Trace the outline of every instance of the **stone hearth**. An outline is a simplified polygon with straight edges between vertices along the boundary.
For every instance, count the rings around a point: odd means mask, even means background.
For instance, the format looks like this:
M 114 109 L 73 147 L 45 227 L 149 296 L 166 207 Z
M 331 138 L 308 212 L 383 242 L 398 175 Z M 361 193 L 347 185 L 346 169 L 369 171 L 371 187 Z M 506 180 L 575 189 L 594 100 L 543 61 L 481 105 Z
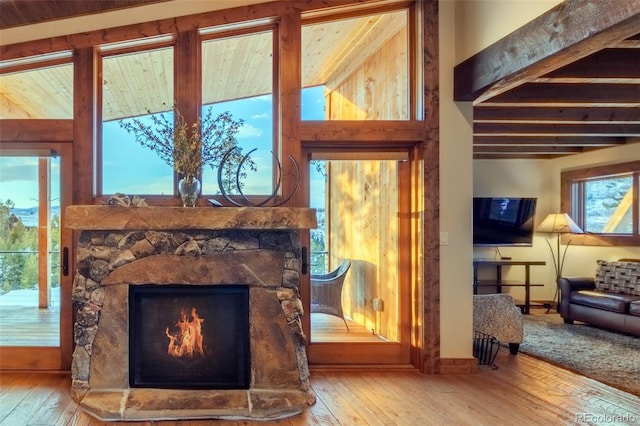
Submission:
M 76 315 L 74 327 L 75 347 L 72 366 L 72 395 L 85 411 L 104 421 L 223 418 L 265 420 L 295 415 L 314 403 L 315 396 L 310 388 L 304 334 L 301 327 L 302 307 L 298 287 L 301 267 L 299 229 L 315 228 L 315 212 L 310 209 L 278 208 L 200 208 L 154 207 L 129 208 L 110 206 L 69 206 L 65 212 L 65 223 L 68 228 L 79 230 L 73 293 Z M 128 287 L 143 284 L 168 285 L 249 285 L 250 389 L 205 390 L 129 388 Z

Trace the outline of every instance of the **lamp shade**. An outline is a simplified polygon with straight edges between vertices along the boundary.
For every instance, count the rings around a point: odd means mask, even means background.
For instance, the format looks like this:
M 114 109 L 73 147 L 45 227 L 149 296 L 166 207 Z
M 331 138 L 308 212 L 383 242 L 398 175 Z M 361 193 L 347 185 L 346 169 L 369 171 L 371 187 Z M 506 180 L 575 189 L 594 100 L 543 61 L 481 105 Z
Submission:
M 559 234 L 564 233 L 583 233 L 583 230 L 572 220 L 568 214 L 564 213 L 556 213 L 554 214 L 549 214 L 536 229 L 536 232 L 545 233 L 555 233 Z

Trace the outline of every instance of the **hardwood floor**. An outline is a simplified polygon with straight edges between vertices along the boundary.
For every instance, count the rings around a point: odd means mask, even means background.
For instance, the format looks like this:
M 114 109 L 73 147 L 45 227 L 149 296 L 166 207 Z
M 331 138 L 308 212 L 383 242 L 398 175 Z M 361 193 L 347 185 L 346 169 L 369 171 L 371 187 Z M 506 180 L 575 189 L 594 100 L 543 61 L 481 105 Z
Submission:
M 317 403 L 300 415 L 272 422 L 254 422 L 215 420 L 198 420 L 110 423 L 134 426 L 158 424 L 163 426 L 290 425 L 469 425 L 515 424 L 519 425 L 614 424 L 640 424 L 640 398 L 522 354 L 510 356 L 507 350 L 501 350 L 496 361 L 498 369 L 481 366 L 476 374 L 460 375 L 424 375 L 414 371 L 346 371 L 312 370 L 312 385 L 317 395 Z M 0 426 L 55 425 L 94 426 L 104 424 L 81 411 L 70 396 L 70 379 L 69 374 L 0 372 Z
M 498 354 L 496 371 L 481 365 L 475 375 L 424 375 L 414 371 L 368 371 L 312 369 L 312 386 L 317 395 L 317 403 L 301 415 L 272 422 L 252 422 L 217 420 L 196 420 L 118 423 L 126 426 L 173 425 L 179 426 L 271 425 L 438 425 L 442 424 L 469 425 L 510 424 L 527 425 L 550 424 L 640 424 L 640 398 L 525 355 L 511 356 L 505 348 Z M 70 395 L 70 374 L 18 372 L 0 372 L 0 426 L 55 425 L 94 426 L 104 424 L 80 410 Z M 339 341 L 351 339 L 362 341 L 381 339 L 350 321 L 348 332 L 341 319 L 321 314 L 313 314 L 314 341 Z M 1 310 L 5 314 L 5 325 L 18 317 L 9 313 L 5 305 Z

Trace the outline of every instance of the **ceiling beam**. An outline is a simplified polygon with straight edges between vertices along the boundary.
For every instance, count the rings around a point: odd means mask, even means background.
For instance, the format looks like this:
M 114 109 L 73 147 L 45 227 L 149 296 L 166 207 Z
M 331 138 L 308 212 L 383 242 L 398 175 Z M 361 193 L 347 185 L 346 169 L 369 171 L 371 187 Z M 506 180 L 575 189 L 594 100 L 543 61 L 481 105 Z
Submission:
M 513 122 L 540 122 L 538 121 L 573 123 L 573 124 L 582 123 L 619 123 L 640 124 L 640 113 L 637 108 L 621 107 L 602 108 L 592 107 L 518 107 L 486 106 L 486 104 L 481 104 L 473 108 L 473 118 L 474 122 L 502 122 L 506 121 Z
M 472 155 L 474 159 L 498 159 L 502 160 L 507 159 L 523 159 L 530 160 L 535 159 L 546 160 L 561 157 L 565 155 L 561 154 L 539 154 L 517 153 L 481 153 Z
M 627 143 L 627 139 L 623 137 L 599 136 L 592 136 L 588 137 L 582 136 L 548 136 L 544 137 L 538 136 L 501 136 L 481 135 L 474 135 L 473 142 L 474 146 L 508 145 L 551 146 L 557 145 L 568 146 L 585 146 L 597 148 L 610 146 L 623 145 Z
M 473 128 L 474 135 L 481 134 L 492 135 L 496 136 L 503 135 L 516 135 L 547 136 L 561 135 L 584 136 L 592 136 L 596 135 L 611 136 L 640 137 L 640 124 L 612 124 L 608 123 L 604 124 L 598 123 L 586 125 L 584 124 L 573 124 L 551 123 L 542 122 L 538 123 L 474 123 Z
M 637 34 L 640 27 L 640 1 L 567 0 L 455 67 L 454 72 L 454 100 L 459 101 L 472 101 L 478 103 L 512 89 L 525 81 L 529 81 L 593 53 Z
M 565 155 L 585 152 L 582 147 L 574 146 L 554 146 L 474 146 L 473 153 L 488 153 L 501 154 L 508 153 L 531 154 L 546 154 Z
M 577 103 L 617 104 L 631 106 L 640 106 L 640 84 L 600 84 L 596 83 L 584 84 L 526 83 L 519 87 L 491 98 L 488 104 L 497 103 L 553 103 L 559 105 L 569 105 Z
M 623 83 L 630 79 L 637 79 L 640 75 L 640 49 L 630 48 L 610 48 L 595 53 L 585 58 L 546 74 L 534 81 L 550 79 L 582 78 L 587 80 L 596 79 L 605 79 L 618 80 Z

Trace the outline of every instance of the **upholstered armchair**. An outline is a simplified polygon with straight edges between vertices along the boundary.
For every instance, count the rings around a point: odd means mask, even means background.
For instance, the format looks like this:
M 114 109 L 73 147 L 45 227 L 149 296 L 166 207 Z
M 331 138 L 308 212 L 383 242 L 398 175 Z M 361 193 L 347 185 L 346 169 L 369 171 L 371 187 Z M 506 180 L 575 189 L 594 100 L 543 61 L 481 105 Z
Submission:
M 523 318 L 521 310 L 517 307 L 511 295 L 502 293 L 503 294 L 473 295 L 473 325 L 474 331 L 483 333 L 494 337 L 501 343 L 508 343 L 510 352 L 513 356 L 518 353 L 519 346 L 523 341 Z

